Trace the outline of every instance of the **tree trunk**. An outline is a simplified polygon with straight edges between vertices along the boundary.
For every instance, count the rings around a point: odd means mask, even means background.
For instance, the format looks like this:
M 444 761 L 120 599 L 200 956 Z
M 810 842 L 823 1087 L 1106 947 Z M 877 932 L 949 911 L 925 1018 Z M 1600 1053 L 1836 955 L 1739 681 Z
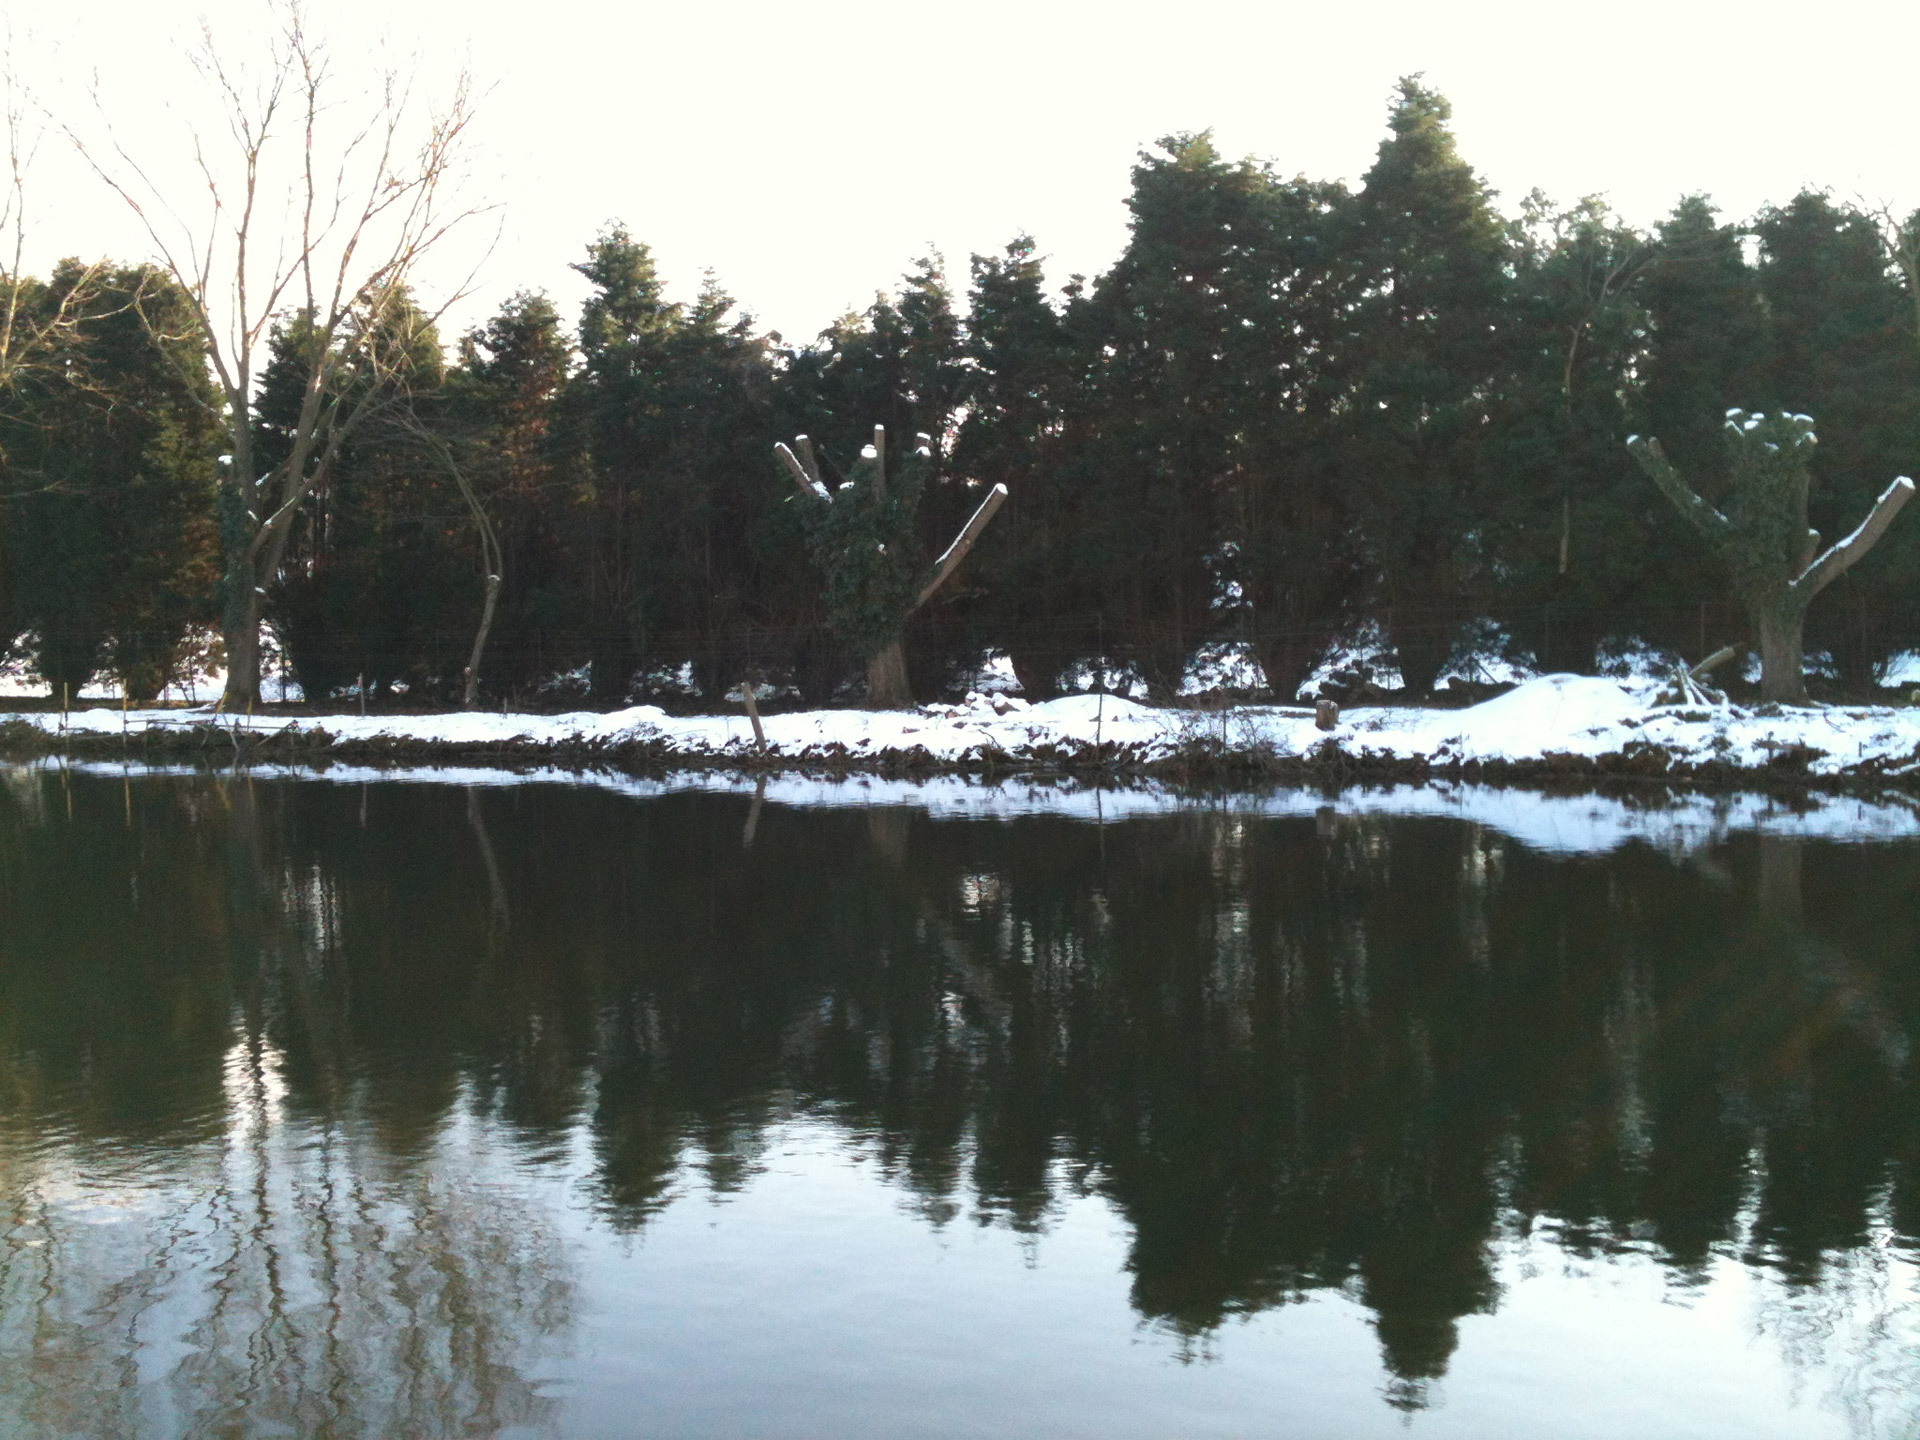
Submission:
M 1306 640 L 1294 634 L 1283 638 L 1276 636 L 1256 643 L 1255 653 L 1265 677 L 1267 688 L 1276 703 L 1287 705 L 1296 703 L 1299 689 L 1305 682 L 1325 646 L 1324 638 L 1316 634 Z
M 1823 600 L 1824 619 L 1816 627 L 1813 643 L 1818 647 L 1830 647 L 1838 669 L 1840 682 L 1848 698 L 1867 700 L 1876 698 L 1878 662 L 1885 658 L 1890 647 L 1878 640 L 1859 587 L 1847 576 L 1833 588 L 1829 599 Z
M 494 616 L 502 578 L 498 574 L 486 576 L 485 595 L 483 609 L 464 676 L 463 709 L 474 710 L 478 705 L 479 668 Z
M 628 701 L 633 677 L 639 666 L 639 657 L 636 649 L 624 634 L 603 632 L 590 642 L 589 663 L 589 697 L 594 704 L 623 705 Z
M 1567 673 L 1590 675 L 1596 673 L 1598 645 L 1602 636 L 1589 615 L 1569 607 L 1566 611 L 1549 607 L 1538 619 L 1539 638 L 1536 658 L 1542 674 Z M 1526 641 L 1526 620 L 1515 620 L 1514 631 L 1517 639 Z
M 1008 657 L 1016 679 L 1021 687 L 1023 697 L 1031 703 L 1053 698 L 1058 694 L 1058 676 L 1060 668 L 1057 655 L 1052 652 L 1045 653 L 1016 648 L 1009 650 Z
M 1763 701 L 1798 704 L 1806 700 L 1803 658 L 1804 612 L 1784 603 L 1755 607 L 1754 618 L 1762 661 L 1762 697 Z
M 244 553 L 231 561 L 227 577 L 229 592 L 222 625 L 227 664 L 227 677 L 220 707 L 228 711 L 244 711 L 258 702 L 260 673 L 260 630 L 265 600 L 259 591 L 256 565 L 252 556 Z
M 905 709 L 914 706 L 908 676 L 903 637 L 897 636 L 867 658 L 867 705 L 873 709 Z
M 1454 641 L 1454 626 L 1444 623 L 1415 620 L 1401 626 L 1392 627 L 1389 633 L 1399 659 L 1399 666 L 1406 691 L 1409 695 L 1432 694 L 1442 671 L 1451 657 Z

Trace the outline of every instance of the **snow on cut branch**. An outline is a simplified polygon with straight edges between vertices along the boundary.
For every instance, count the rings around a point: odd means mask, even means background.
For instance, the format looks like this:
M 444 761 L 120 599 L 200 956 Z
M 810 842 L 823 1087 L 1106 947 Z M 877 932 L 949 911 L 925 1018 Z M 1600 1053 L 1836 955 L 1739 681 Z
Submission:
M 1873 547 L 1914 493 L 1916 484 L 1908 477 L 1902 476 L 1895 479 L 1876 501 L 1870 513 L 1854 531 L 1818 557 L 1794 583 L 1795 590 L 1803 590 L 1811 598 L 1846 571 Z
M 995 514 L 1008 497 L 1008 488 L 1003 484 L 996 484 L 952 544 L 937 562 L 934 573 L 915 599 L 914 608 L 918 608 L 935 594 L 962 562 Z
M 1658 439 L 1633 435 L 1626 442 L 1629 450 L 1644 471 L 1698 530 L 1710 540 L 1724 539 L 1730 532 L 1731 525 L 1726 516 L 1697 494 L 1680 476 L 1666 455 Z
M 776 442 L 775 451 L 803 492 L 809 493 L 824 501 L 831 503 L 831 495 L 818 476 L 817 466 L 805 464 L 784 442 Z M 796 438 L 796 444 L 802 447 L 808 461 L 812 460 L 811 448 L 805 435 Z

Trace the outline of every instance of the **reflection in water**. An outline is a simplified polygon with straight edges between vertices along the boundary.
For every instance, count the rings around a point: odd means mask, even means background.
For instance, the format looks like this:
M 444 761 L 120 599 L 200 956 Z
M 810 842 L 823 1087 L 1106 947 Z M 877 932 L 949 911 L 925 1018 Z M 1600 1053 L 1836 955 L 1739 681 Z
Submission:
M 1337 1289 L 1370 1309 L 1393 1405 L 1418 1411 L 1451 1366 L 1466 1317 L 1499 1312 L 1501 1261 L 1539 1236 L 1586 1262 L 1652 1255 L 1682 1292 L 1729 1262 L 1775 1278 L 1762 1322 L 1788 1363 L 1830 1369 L 1861 1432 L 1895 1434 L 1920 1422 L 1907 1380 L 1920 1327 L 1903 1274 L 1920 1232 L 1920 1122 L 1909 1046 L 1920 1024 L 1920 847 L 1823 848 L 1769 835 L 1682 863 L 1638 848 L 1604 859 L 1548 860 L 1468 825 L 1322 814 L 1304 822 L 1196 812 L 1102 828 L 1055 820 L 937 824 L 910 810 L 799 812 L 746 797 L 621 798 L 535 786 L 499 791 L 160 779 L 119 782 L 12 771 L 0 810 L 0 1358 L 0 1407 L 28 1434 L 224 1431 L 240 1413 L 309 1435 L 484 1433 L 553 1423 L 542 1368 L 573 1341 L 576 1275 L 553 1217 L 527 1177 L 587 1154 L 603 1223 L 640 1230 L 691 1172 L 720 1195 L 749 1184 L 778 1123 L 805 1114 L 855 1137 L 930 1224 L 969 1219 L 1043 1235 L 1070 1189 L 1100 1194 L 1129 1224 L 1132 1305 L 1184 1354 L 1203 1355 L 1226 1320 Z
M 121 828 L 85 817 L 52 822 L 17 783 L 0 882 L 7 925 L 0 946 L 0 1206 L 0 1429 L 9 1434 L 114 1437 L 148 1433 L 355 1436 L 482 1434 L 543 1423 L 553 1410 L 528 1373 L 567 1334 L 574 1286 L 550 1216 L 526 1202 L 473 1126 L 449 1125 L 459 1083 L 439 1077 L 404 1099 L 362 1066 L 327 977 L 335 945 L 330 880 L 275 850 L 263 833 L 258 792 L 245 783 L 142 799 Z

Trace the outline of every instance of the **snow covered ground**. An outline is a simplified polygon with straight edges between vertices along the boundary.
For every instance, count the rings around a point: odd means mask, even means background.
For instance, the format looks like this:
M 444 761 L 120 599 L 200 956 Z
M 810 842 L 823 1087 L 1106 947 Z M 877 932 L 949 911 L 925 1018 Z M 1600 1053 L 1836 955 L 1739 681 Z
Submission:
M 1078 695 L 1035 705 L 997 693 L 911 711 L 818 711 L 764 716 L 767 759 L 798 765 L 984 765 L 1033 771 L 1093 760 L 1134 769 L 1197 754 L 1242 753 L 1273 762 L 1345 760 L 1381 769 L 1414 761 L 1440 774 L 1475 775 L 1490 766 L 1544 766 L 1578 773 L 1593 766 L 1645 775 L 1742 772 L 1920 782 L 1920 707 L 1662 705 L 1656 681 L 1552 675 L 1532 680 L 1493 700 L 1462 710 L 1364 706 L 1344 713 L 1331 735 L 1317 730 L 1311 712 L 1298 707 L 1247 706 L 1219 710 L 1157 709 L 1114 696 Z M 262 736 L 307 737 L 314 753 L 334 748 L 343 760 L 360 758 L 367 744 L 398 752 L 420 745 L 472 752 L 491 749 L 534 761 L 549 746 L 589 752 L 645 751 L 647 760 L 701 763 L 758 758 L 746 714 L 674 717 L 651 705 L 607 713 L 582 712 L 548 716 L 480 712 L 427 715 L 229 716 L 194 710 L 89 709 L 14 717 L 43 730 L 116 737 L 212 725 Z

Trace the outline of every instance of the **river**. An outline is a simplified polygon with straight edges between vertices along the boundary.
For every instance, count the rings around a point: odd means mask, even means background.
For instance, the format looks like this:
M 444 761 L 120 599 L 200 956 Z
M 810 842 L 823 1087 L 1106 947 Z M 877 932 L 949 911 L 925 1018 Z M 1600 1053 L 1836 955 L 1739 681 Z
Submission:
M 1442 1437 L 1910 1437 L 1920 1430 L 1920 839 L 1753 804 L 1718 829 L 1662 826 L 1651 799 L 1525 798 L 1521 825 L 1361 795 L 1283 796 L 1262 804 L 1089 794 L 1019 810 L 905 803 L 878 789 L 632 793 L 586 785 L 88 771 L 0 768 L 0 1434 L 10 1436 Z

